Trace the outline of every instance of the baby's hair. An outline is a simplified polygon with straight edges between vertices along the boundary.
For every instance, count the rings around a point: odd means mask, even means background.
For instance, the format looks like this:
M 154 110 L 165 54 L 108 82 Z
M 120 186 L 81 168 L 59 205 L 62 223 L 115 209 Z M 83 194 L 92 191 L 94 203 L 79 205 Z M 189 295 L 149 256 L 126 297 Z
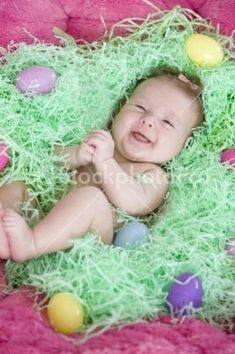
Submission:
M 146 79 L 153 77 L 166 76 L 168 75 L 172 77 L 179 77 L 177 76 L 183 73 L 177 69 L 163 65 L 153 69 L 153 70 L 148 78 L 147 76 Z M 199 78 L 195 75 L 189 74 L 185 74 L 190 81 L 194 84 L 198 85 L 202 90 L 202 84 Z

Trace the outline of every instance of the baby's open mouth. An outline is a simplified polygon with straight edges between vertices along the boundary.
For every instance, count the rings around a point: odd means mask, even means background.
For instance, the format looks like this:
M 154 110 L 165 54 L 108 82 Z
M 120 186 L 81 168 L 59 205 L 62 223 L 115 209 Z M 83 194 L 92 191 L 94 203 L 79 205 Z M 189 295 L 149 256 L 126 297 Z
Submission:
M 151 141 L 144 135 L 142 133 L 133 131 L 132 133 L 131 133 L 135 140 L 136 140 L 143 143 L 151 143 Z

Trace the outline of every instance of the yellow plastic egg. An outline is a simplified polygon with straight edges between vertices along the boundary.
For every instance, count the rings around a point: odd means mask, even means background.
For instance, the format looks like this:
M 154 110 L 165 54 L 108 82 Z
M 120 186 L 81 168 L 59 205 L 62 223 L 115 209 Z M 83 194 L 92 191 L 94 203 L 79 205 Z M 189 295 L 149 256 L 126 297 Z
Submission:
M 206 35 L 200 34 L 193 34 L 186 40 L 185 45 L 185 50 L 188 56 L 193 63 L 198 65 L 202 67 L 214 67 L 218 65 L 222 62 L 224 54 L 222 48 L 218 42 L 214 39 Z
M 53 328 L 57 331 L 64 334 L 70 334 L 79 330 L 83 323 L 84 315 L 83 307 L 79 301 L 70 293 L 58 293 L 51 297 L 47 307 L 47 312 L 49 320 Z

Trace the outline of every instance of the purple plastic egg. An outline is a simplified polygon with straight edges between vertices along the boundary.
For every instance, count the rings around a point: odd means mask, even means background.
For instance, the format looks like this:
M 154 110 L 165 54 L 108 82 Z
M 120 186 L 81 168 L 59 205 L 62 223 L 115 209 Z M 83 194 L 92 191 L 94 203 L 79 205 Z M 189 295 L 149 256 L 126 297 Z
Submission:
M 225 247 L 225 249 L 229 255 L 234 256 L 235 256 L 235 238 L 231 238 L 233 239 L 229 240 Z
M 48 93 L 55 87 L 55 83 L 57 78 L 55 71 L 51 68 L 46 66 L 32 66 L 21 71 L 18 76 L 16 80 L 16 86 L 21 93 L 32 94 L 44 94 Z
M 221 163 L 228 163 L 232 166 L 235 167 L 235 148 L 231 148 L 224 150 L 221 154 L 221 155 L 220 159 Z
M 196 309 L 200 307 L 202 303 L 202 294 L 203 296 L 202 284 L 200 278 L 194 274 L 190 272 L 186 272 L 181 274 L 177 279 L 177 280 L 173 282 L 170 288 L 167 298 L 167 302 L 170 309 L 177 313 L 182 310 L 186 306 L 190 306 Z

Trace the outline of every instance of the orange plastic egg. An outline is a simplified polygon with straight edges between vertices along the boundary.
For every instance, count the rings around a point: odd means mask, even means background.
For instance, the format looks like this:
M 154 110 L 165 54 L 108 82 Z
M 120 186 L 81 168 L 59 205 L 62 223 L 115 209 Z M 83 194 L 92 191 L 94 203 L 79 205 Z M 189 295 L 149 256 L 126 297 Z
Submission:
M 75 296 L 70 293 L 57 293 L 51 298 L 48 304 L 47 309 L 48 317 L 51 324 L 54 329 L 59 332 L 63 334 L 70 334 L 79 330 L 83 324 L 84 316 L 83 306 Z

